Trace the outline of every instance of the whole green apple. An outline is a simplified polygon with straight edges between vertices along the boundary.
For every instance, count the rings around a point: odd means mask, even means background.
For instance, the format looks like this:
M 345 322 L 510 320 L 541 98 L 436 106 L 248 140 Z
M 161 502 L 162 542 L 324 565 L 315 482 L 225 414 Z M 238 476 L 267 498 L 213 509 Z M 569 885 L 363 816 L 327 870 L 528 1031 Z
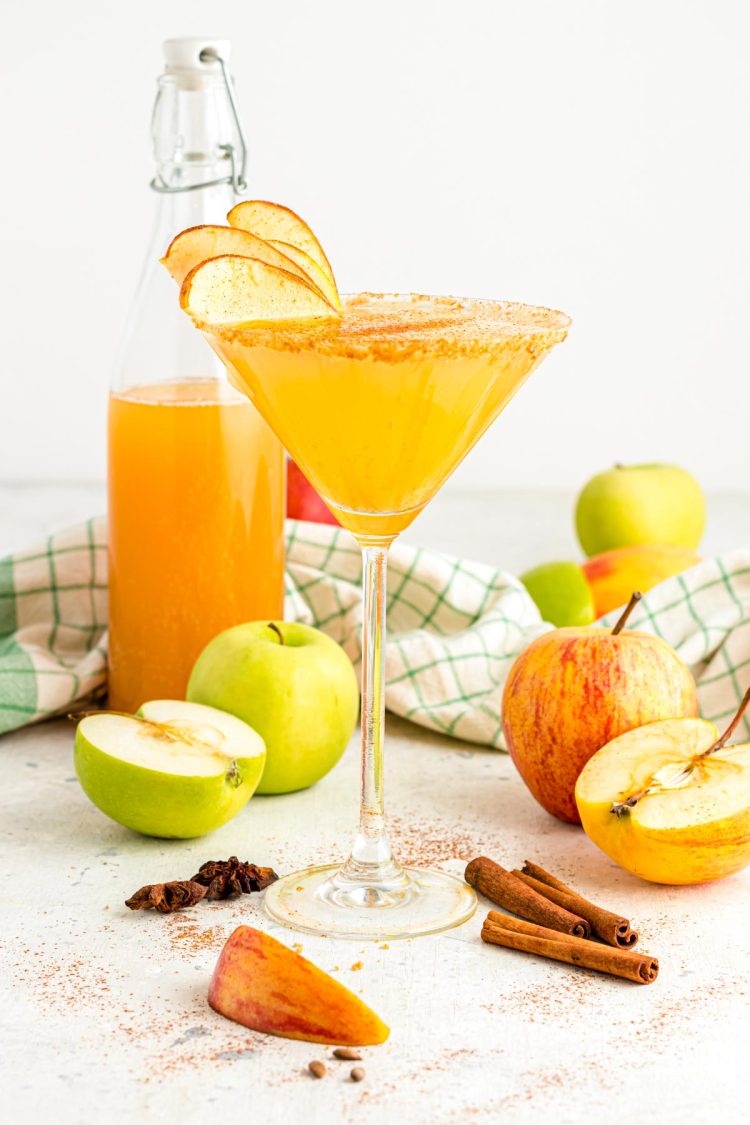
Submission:
M 519 578 L 538 608 L 543 620 L 558 627 L 573 626 L 587 626 L 595 620 L 593 595 L 580 565 L 574 562 L 554 562 L 534 567 Z
M 77 726 L 74 748 L 75 769 L 84 792 L 99 809 L 116 822 L 145 835 L 168 838 L 192 838 L 211 832 L 235 816 L 256 790 L 266 759 L 264 743 L 254 730 L 234 716 L 209 707 L 183 701 L 159 700 L 145 703 L 136 715 L 102 711 L 85 716 Z
M 315 628 L 298 623 L 257 621 L 231 628 L 218 635 L 205 648 L 194 665 L 187 689 L 187 699 L 225 710 L 249 723 L 265 741 L 267 753 L 266 765 L 258 792 L 266 794 L 285 793 L 309 787 L 329 772 L 342 755 L 355 728 L 359 712 L 359 693 L 357 679 L 349 657 L 337 643 Z
M 583 550 L 590 556 L 616 548 L 641 544 L 672 545 L 695 549 L 700 542 L 705 525 L 705 501 L 700 487 L 694 477 L 684 469 L 668 464 L 646 464 L 642 465 L 619 465 L 592 478 L 578 496 L 575 518 L 578 536 Z

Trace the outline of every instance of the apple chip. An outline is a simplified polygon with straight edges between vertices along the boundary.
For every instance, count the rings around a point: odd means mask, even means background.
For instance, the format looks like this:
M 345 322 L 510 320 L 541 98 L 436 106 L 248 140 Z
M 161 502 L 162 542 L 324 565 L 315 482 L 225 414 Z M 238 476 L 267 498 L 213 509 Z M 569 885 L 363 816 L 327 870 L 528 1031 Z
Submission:
M 289 320 L 306 320 L 317 321 L 337 319 L 339 314 L 310 282 L 258 259 L 227 254 L 205 261 L 191 270 L 183 281 L 180 293 L 180 305 L 196 322 L 212 325 L 247 324 L 265 324 Z
M 174 238 L 161 262 L 180 286 L 191 269 L 205 261 L 224 255 L 237 255 L 256 259 L 285 270 L 311 283 L 323 292 L 323 288 L 309 275 L 308 271 L 280 249 L 254 234 L 242 229 L 217 225 L 203 225 L 184 230 Z M 324 276 L 324 283 L 329 284 Z
M 323 294 L 330 303 L 341 312 L 342 306 L 338 291 L 334 283 L 313 258 L 305 251 L 290 243 L 274 239 L 268 239 L 266 244 L 275 248 L 294 262 Z
M 249 200 L 238 203 L 229 213 L 227 218 L 231 226 L 251 232 L 261 238 L 286 242 L 302 250 L 313 259 L 335 288 L 336 284 L 334 274 L 320 243 L 306 223 L 294 212 L 280 204 L 259 200 Z

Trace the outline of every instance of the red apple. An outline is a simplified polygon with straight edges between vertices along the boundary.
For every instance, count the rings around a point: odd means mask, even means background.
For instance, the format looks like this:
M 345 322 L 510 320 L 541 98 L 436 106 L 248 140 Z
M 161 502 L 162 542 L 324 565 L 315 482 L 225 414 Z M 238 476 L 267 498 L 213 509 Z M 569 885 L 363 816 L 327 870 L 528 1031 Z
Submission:
M 581 771 L 592 756 L 608 742 L 637 727 L 661 720 L 697 716 L 698 707 L 695 683 L 686 665 L 671 647 L 654 635 L 623 629 L 624 622 L 640 595 L 635 596 L 613 631 L 597 627 L 561 628 L 540 636 L 523 651 L 511 669 L 503 695 L 503 729 L 509 753 L 531 793 L 547 811 L 565 821 L 581 823 L 575 799 L 575 785 Z
M 338 525 L 338 521 L 296 464 L 289 458 L 287 464 L 287 518 Z

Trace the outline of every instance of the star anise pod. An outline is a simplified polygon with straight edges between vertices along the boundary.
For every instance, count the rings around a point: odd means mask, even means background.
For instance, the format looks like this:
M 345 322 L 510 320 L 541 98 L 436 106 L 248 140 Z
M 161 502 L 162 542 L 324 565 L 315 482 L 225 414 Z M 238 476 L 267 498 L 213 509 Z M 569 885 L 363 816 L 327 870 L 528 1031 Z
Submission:
M 169 914 L 194 905 L 206 896 L 207 888 L 199 882 L 191 880 L 183 880 L 143 886 L 124 903 L 132 910 L 147 909 L 154 909 L 163 914 Z
M 258 892 L 277 880 L 278 876 L 271 868 L 264 868 L 248 862 L 240 862 L 236 856 L 232 856 L 226 861 L 207 861 L 191 879 L 207 888 L 206 899 L 225 899 L 245 893 Z

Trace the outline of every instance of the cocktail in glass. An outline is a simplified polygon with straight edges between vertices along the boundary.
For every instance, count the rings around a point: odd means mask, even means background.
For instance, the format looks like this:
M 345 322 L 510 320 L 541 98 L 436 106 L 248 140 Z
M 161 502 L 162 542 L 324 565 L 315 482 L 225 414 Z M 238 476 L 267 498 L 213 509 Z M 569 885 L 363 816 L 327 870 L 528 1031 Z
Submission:
M 460 879 L 445 872 L 401 867 L 394 858 L 386 831 L 383 800 L 384 662 L 387 550 L 395 538 L 415 518 L 551 348 L 565 338 L 569 321 L 561 312 L 519 304 L 408 295 L 362 294 L 345 298 L 342 318 L 315 325 L 286 321 L 262 325 L 198 325 L 227 366 L 233 383 L 247 394 L 300 467 L 362 549 L 364 568 L 364 613 L 362 655 L 362 746 L 360 822 L 351 853 L 345 864 L 305 869 L 279 880 L 265 893 L 268 912 L 277 920 L 303 931 L 349 937 L 396 938 L 441 931 L 469 919 L 477 905 L 473 891 Z

